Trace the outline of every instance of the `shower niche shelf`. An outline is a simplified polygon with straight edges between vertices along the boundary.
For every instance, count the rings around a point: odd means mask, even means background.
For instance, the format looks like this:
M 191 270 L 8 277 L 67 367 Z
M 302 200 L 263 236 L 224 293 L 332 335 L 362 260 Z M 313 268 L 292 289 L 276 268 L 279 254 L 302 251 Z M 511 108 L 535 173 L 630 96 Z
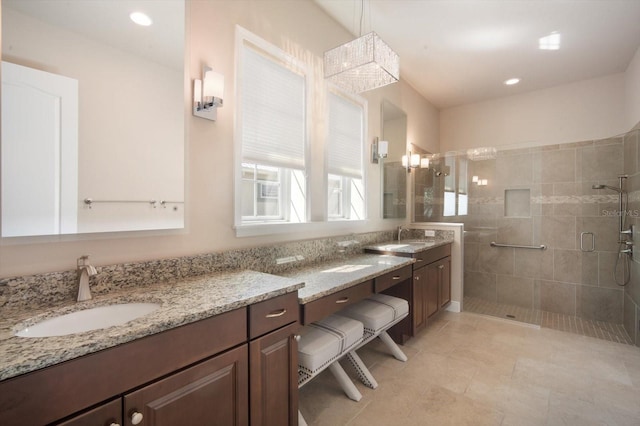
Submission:
M 504 217 L 531 217 L 530 194 L 530 189 L 505 189 L 504 204 Z

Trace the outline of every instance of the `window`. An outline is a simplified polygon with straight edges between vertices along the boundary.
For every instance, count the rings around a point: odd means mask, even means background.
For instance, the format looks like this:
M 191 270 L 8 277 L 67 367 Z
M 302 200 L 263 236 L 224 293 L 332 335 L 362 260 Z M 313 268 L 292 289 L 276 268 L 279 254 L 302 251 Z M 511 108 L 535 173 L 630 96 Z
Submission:
M 235 77 L 238 83 L 237 123 L 236 134 L 237 139 L 236 164 L 236 225 L 275 223 L 298 223 L 307 221 L 307 181 L 306 176 L 308 76 L 304 66 L 288 54 L 238 26 L 236 42 L 238 64 Z
M 363 154 L 366 107 L 366 101 L 359 97 L 343 93 L 333 89 L 328 92 L 328 127 L 326 148 L 327 154 L 328 209 L 327 213 L 329 220 L 365 220 L 365 199 L 363 161 Z
M 444 160 L 446 176 L 444 182 L 444 203 L 443 216 L 460 216 L 467 215 L 468 209 L 467 171 L 467 158 L 458 158 L 454 155 L 446 155 Z

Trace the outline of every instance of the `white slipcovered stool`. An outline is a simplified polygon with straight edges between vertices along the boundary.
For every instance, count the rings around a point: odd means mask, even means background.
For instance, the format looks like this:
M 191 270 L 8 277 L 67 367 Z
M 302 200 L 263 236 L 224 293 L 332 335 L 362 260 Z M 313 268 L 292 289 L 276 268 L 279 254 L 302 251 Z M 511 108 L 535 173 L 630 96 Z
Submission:
M 349 398 L 356 401 L 360 400 L 362 396 L 339 363 L 340 359 L 362 343 L 364 336 L 364 327 L 361 322 L 339 315 L 331 315 L 326 318 L 303 327 L 299 333 L 300 337 L 298 341 L 298 387 L 301 387 L 325 369 L 329 369 Z M 305 426 L 306 422 L 299 411 L 298 416 L 300 426 Z
M 362 342 L 358 347 L 360 347 L 377 337 L 385 344 L 395 358 L 401 361 L 407 361 L 407 357 L 391 338 L 386 331 L 391 327 L 407 316 L 409 312 L 408 302 L 403 299 L 383 294 L 375 294 L 363 300 L 340 311 L 339 314 L 356 320 L 363 323 L 365 336 Z M 373 389 L 377 388 L 377 383 L 354 349 L 347 354 L 347 358 L 353 365 L 361 381 L 367 386 Z
M 338 315 L 331 315 L 323 319 L 303 327 L 299 334 L 300 338 L 298 342 L 298 386 L 301 387 L 325 369 L 329 368 L 349 398 L 358 401 L 363 397 L 337 361 L 362 343 L 364 336 L 364 327 L 362 323 L 353 319 Z

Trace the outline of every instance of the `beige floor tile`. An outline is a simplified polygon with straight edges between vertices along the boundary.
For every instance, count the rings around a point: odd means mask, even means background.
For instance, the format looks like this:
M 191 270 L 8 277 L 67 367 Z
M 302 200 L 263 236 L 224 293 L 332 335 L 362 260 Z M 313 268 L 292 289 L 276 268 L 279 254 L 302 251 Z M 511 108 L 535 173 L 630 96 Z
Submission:
M 391 357 L 378 340 L 357 351 L 378 382 L 379 387 L 374 390 L 364 387 L 345 363 L 345 368 L 364 397 L 360 402 L 351 401 L 344 394 L 330 373 L 325 371 L 300 391 L 300 409 L 310 426 L 324 425 L 409 426 L 480 426 L 485 425 L 508 426 L 558 425 L 581 426 L 585 425 L 640 426 L 640 348 L 550 329 L 535 329 L 500 321 L 485 320 L 474 314 L 446 312 L 433 324 L 402 347 L 409 358 L 407 362 L 400 362 Z

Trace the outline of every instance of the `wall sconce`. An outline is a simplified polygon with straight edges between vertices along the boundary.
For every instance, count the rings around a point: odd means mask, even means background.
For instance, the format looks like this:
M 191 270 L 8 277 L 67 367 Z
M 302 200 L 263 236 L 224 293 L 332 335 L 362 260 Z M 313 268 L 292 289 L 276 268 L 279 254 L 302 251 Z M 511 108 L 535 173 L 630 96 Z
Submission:
M 420 166 L 421 164 L 421 158 L 419 154 L 412 154 L 410 150 L 407 155 L 403 155 L 402 158 L 402 166 L 406 168 L 408 173 L 410 173 L 412 168 L 416 168 Z
M 379 161 L 379 159 L 387 158 L 388 152 L 388 141 L 379 141 L 378 136 L 373 141 L 371 150 L 372 154 L 371 162 L 377 164 Z
M 476 183 L 478 187 L 479 186 L 487 186 L 488 184 L 488 180 L 486 179 L 480 179 L 479 176 L 472 176 L 472 183 Z
M 217 118 L 217 108 L 223 106 L 224 76 L 215 72 L 209 67 L 205 66 L 203 72 L 203 80 L 194 79 L 193 115 L 199 117 L 215 121 Z
M 418 154 L 412 154 L 410 151 L 407 155 L 402 156 L 402 166 L 408 169 L 406 170 L 410 173 L 411 168 L 415 168 L 428 169 L 430 168 L 431 160 L 430 156 L 423 157 Z

